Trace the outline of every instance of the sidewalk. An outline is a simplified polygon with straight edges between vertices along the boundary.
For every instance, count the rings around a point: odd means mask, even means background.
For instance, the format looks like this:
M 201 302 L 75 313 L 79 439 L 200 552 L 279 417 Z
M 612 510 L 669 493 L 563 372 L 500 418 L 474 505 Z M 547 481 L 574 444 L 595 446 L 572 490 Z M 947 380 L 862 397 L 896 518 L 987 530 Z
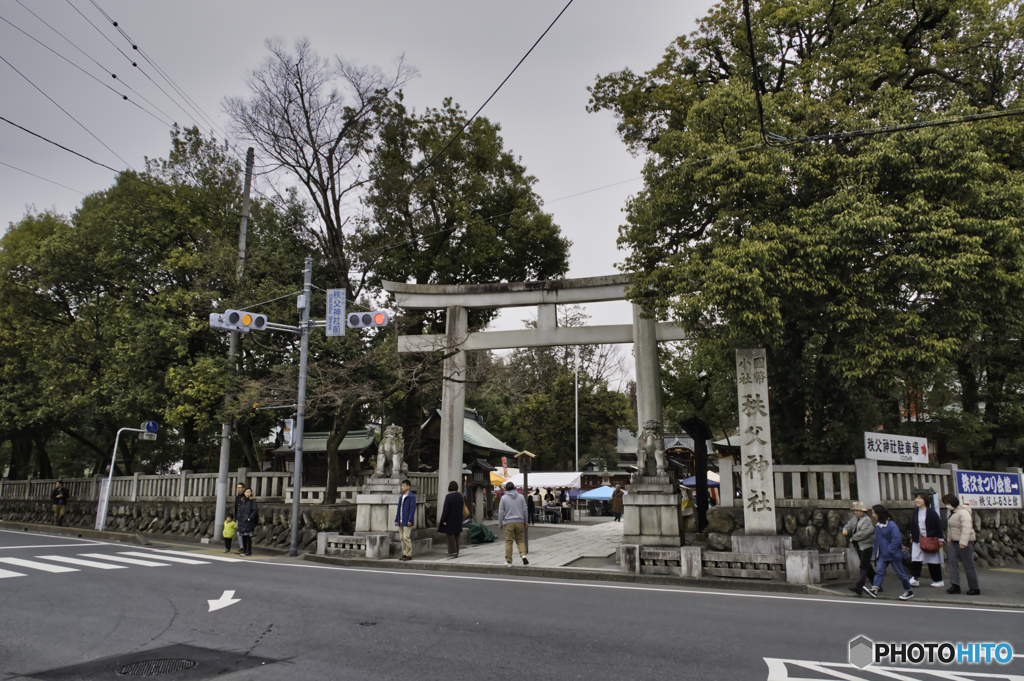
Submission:
M 959 572 L 962 593 L 957 595 L 947 594 L 946 590 L 950 585 L 947 566 L 943 565 L 944 587 L 931 587 L 926 568 L 919 587 L 913 587 L 914 597 L 911 602 L 939 603 L 953 605 L 995 606 L 1024 608 L 1024 566 L 997 568 L 977 569 L 980 591 L 980 595 L 966 596 L 967 586 L 962 568 Z M 898 596 L 903 593 L 903 586 L 890 568 L 883 581 L 883 593 L 879 594 L 878 600 L 898 600 Z M 859 598 L 847 589 L 854 584 L 853 580 L 838 584 L 821 585 L 821 591 L 842 597 Z M 864 593 L 860 598 L 870 601 L 871 597 Z

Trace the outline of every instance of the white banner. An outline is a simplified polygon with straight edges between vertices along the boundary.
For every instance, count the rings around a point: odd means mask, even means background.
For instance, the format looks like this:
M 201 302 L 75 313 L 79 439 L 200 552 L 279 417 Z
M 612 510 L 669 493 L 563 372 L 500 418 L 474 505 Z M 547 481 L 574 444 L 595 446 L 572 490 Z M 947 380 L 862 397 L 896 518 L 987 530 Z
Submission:
M 99 494 L 99 499 L 97 508 L 95 530 L 103 530 L 105 525 L 109 503 L 109 478 L 102 479 Z
M 870 432 L 864 432 L 865 458 L 877 460 L 921 464 L 927 464 L 929 460 L 928 442 L 926 438 Z

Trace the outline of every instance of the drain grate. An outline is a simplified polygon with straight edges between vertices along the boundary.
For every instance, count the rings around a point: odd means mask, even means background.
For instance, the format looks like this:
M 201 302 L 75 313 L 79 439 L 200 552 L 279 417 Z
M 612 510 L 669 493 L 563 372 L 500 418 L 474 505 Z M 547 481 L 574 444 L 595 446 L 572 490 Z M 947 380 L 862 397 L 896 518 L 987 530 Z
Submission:
M 158 659 L 134 662 L 118 669 L 116 673 L 123 676 L 140 677 L 151 677 L 178 672 L 190 669 L 196 666 L 197 661 L 185 659 Z

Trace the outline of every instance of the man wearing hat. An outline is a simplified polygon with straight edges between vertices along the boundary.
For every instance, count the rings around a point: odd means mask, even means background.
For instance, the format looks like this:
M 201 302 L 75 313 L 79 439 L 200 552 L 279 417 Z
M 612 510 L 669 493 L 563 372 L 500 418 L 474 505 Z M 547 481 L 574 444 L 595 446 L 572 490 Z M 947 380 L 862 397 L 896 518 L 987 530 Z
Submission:
M 868 515 L 866 506 L 861 501 L 854 501 L 851 506 L 854 515 L 846 524 L 843 529 L 843 535 L 849 537 L 852 545 L 860 557 L 860 574 L 856 585 L 849 587 L 859 598 L 866 583 L 873 582 L 875 572 L 871 563 L 874 546 L 874 524 Z

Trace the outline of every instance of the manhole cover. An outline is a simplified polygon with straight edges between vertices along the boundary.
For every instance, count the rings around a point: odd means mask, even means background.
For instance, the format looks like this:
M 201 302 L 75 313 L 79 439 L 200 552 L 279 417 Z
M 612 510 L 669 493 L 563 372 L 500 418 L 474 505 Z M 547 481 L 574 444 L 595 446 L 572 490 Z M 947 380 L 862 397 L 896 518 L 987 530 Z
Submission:
M 117 673 L 122 676 L 141 677 L 150 677 L 173 673 L 190 669 L 197 665 L 197 661 L 185 659 L 159 659 L 134 662 L 118 669 Z

